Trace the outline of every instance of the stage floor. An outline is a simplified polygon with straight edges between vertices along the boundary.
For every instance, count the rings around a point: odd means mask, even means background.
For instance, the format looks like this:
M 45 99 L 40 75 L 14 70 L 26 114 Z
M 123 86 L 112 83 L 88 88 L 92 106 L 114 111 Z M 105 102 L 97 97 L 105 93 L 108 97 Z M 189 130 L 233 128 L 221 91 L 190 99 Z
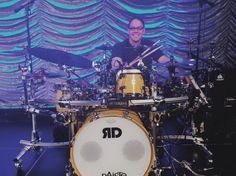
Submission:
M 69 163 L 69 146 L 54 148 L 48 148 L 42 147 L 41 151 L 29 150 L 22 158 L 22 171 L 17 171 L 13 161 L 24 146 L 18 142 L 21 140 L 30 140 L 32 127 L 31 120 L 23 110 L 0 110 L 0 136 L 1 140 L 0 147 L 0 176 L 17 176 L 21 175 L 28 176 L 66 176 L 66 167 Z M 236 163 L 235 154 L 235 144 L 228 142 L 213 142 L 215 143 L 207 142 L 207 147 L 213 154 L 212 158 L 207 157 L 206 153 L 198 146 L 191 141 L 181 140 L 173 140 L 169 139 L 165 141 L 165 148 L 161 147 L 163 143 L 158 143 L 158 150 L 157 154 L 159 165 L 163 169 L 162 176 L 187 175 L 185 176 L 193 175 L 196 173 L 203 175 L 231 176 L 235 175 L 236 170 L 234 164 Z M 38 133 L 43 142 L 54 142 L 56 138 L 63 141 L 64 136 L 66 136 L 66 129 L 60 127 L 52 121 L 54 120 L 49 117 L 41 116 L 37 116 Z M 173 122 L 166 120 L 163 129 L 162 134 L 156 134 L 159 135 L 172 135 L 177 132 L 181 132 L 175 127 L 176 121 Z M 190 164 L 192 170 L 188 169 L 183 160 Z M 213 164 L 207 162 L 209 159 L 213 159 Z M 60 135 L 61 139 L 57 138 Z

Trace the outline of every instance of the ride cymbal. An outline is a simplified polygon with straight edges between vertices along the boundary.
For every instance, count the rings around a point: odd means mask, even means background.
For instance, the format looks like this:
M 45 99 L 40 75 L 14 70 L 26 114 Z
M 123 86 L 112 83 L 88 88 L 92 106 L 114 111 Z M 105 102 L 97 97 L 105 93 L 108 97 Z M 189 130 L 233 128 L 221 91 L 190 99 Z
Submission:
M 58 64 L 63 65 L 78 67 L 88 69 L 88 68 L 92 68 L 92 62 L 89 60 L 81 56 L 77 55 L 54 49 L 43 48 L 39 47 L 37 47 L 29 49 L 29 52 L 33 55 L 41 59 Z

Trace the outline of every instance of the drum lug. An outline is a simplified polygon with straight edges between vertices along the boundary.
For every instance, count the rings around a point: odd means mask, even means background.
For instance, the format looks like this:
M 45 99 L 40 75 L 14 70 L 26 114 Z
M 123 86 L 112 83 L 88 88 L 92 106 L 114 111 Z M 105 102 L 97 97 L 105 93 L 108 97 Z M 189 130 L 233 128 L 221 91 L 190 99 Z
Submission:
M 121 91 L 122 93 L 126 87 L 127 86 L 122 86 L 119 88 Z
M 65 168 L 66 172 L 66 176 L 77 176 L 75 173 L 73 168 L 71 164 L 69 163 Z
M 123 118 L 127 118 L 127 119 L 131 120 L 131 116 L 130 118 L 129 113 L 128 111 L 124 111 L 123 114 Z
M 99 116 L 99 113 L 98 112 L 94 112 L 92 118 L 91 117 L 90 122 L 94 122 L 92 121 L 96 120 L 100 118 Z

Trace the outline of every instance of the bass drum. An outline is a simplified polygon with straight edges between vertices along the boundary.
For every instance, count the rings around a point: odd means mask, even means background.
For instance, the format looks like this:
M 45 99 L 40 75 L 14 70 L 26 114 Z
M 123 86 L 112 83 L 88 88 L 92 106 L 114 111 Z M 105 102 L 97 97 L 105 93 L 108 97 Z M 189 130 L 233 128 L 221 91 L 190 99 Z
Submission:
M 97 175 L 104 176 L 110 175 L 129 176 L 148 176 L 149 173 L 154 163 L 155 157 L 154 147 L 149 137 L 148 133 L 144 127 L 137 113 L 126 109 L 98 109 L 88 115 L 84 123 L 75 136 L 70 153 L 70 160 L 75 172 L 78 176 L 93 176 Z

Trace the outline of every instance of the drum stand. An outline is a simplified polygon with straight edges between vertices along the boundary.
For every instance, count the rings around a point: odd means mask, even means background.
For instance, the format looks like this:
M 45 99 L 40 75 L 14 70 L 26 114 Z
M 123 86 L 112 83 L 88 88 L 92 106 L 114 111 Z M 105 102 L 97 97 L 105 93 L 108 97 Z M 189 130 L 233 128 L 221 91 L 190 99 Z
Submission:
M 40 110 L 29 104 L 29 96 L 31 96 L 33 95 L 32 90 L 32 86 L 33 82 L 32 77 L 28 83 L 27 77 L 28 71 L 29 73 L 30 68 L 26 67 L 27 68 L 23 67 L 24 68 L 21 68 L 23 74 L 22 75 L 23 84 L 24 88 L 25 102 L 25 107 L 28 117 L 31 118 L 32 122 L 32 126 L 31 139 L 30 141 L 24 140 L 20 140 L 20 144 L 21 144 L 25 145 L 18 155 L 13 159 L 16 168 L 19 172 L 22 168 L 22 159 L 21 159 L 26 153 L 32 149 L 32 150 L 36 152 L 40 152 L 41 151 L 41 147 L 57 147 L 66 146 L 70 144 L 70 140 L 69 142 L 49 143 L 42 143 L 38 133 L 36 120 L 37 114 L 40 114 Z M 28 90 L 30 90 L 30 95 L 28 95 Z M 28 84 L 31 87 L 27 87 Z

